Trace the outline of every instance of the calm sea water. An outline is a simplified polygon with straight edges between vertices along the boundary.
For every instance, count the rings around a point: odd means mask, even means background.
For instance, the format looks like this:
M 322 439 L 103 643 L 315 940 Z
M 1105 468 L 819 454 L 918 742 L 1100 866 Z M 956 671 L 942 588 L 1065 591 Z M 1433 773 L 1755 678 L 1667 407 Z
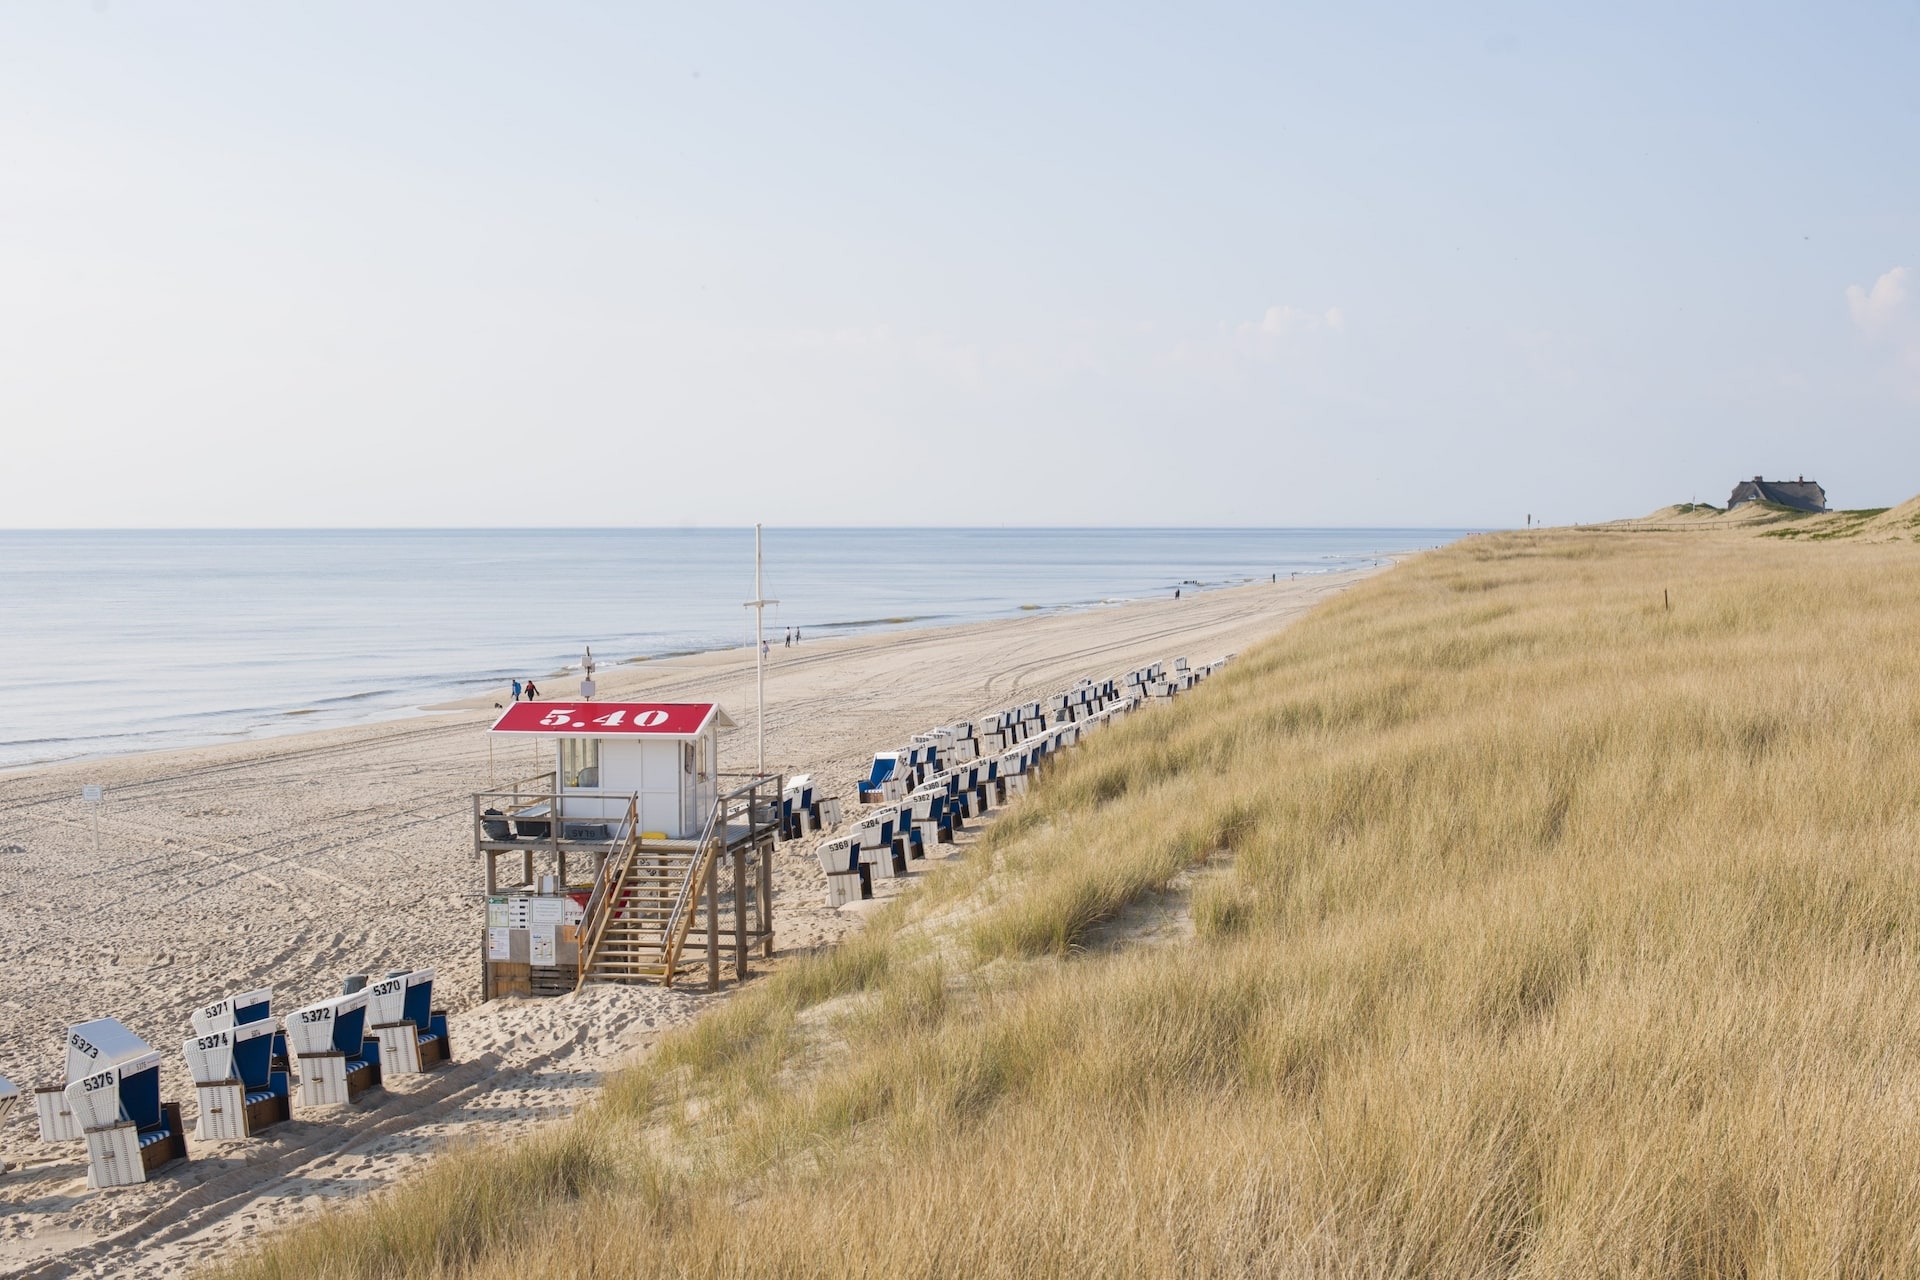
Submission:
M 745 644 L 751 636 L 752 530 L 624 530 L 522 531 L 218 531 L 0 532 L 0 767 L 289 732 L 408 714 L 425 705 L 576 663 L 588 643 L 600 662 Z M 764 555 L 769 635 L 798 624 L 807 637 L 1007 616 L 1032 608 L 1065 609 L 1355 566 L 1383 553 L 1442 544 L 1467 530 L 841 530 L 767 530 Z

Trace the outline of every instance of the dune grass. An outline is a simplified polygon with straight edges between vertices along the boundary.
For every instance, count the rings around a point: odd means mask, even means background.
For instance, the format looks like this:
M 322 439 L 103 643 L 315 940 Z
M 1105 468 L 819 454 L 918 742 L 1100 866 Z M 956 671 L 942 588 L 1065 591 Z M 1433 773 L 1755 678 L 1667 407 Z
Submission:
M 454 1153 L 398 1192 L 278 1237 L 228 1272 L 235 1277 L 568 1276 L 1557 1276 L 1882 1275 L 1920 1272 L 1920 641 L 1920 554 L 1908 547 L 1598 530 L 1488 536 L 1420 557 L 1339 597 L 1174 705 L 1135 716 L 1066 757 L 974 852 L 839 950 L 791 963 L 673 1037 L 575 1120 L 526 1143 Z M 1130 919 L 1190 914 L 1192 936 L 1141 942 Z

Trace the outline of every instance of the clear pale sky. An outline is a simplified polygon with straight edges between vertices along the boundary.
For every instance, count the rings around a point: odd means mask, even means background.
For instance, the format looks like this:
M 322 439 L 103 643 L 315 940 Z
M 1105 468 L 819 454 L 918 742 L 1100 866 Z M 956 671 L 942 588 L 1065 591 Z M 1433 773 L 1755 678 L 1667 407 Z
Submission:
M 1838 506 L 1886 505 L 1920 492 L 1920 16 L 1913 6 L 1607 5 L 1551 14 L 1530 7 L 1105 5 L 793 6 L 562 4 L 129 4 L 10 4 L 0 15 L 0 525 L 1058 524 L 1493 525 L 1609 518 L 1692 498 L 1722 503 L 1740 477 L 1814 476 Z

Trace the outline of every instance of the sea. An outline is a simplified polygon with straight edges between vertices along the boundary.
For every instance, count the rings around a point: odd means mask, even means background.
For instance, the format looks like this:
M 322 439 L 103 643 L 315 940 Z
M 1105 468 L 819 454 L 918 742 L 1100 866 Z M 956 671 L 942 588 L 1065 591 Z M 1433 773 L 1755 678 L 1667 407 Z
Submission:
M 418 714 L 422 708 L 528 677 L 556 683 L 590 649 L 601 666 L 750 644 L 753 633 L 754 535 L 753 529 L 623 529 L 530 530 L 0 531 L 0 769 L 279 734 Z M 1102 606 L 1287 576 L 1346 571 L 1386 556 L 1450 542 L 1471 529 L 805 529 L 765 530 L 762 589 L 767 633 L 776 646 L 796 626 L 802 640 Z

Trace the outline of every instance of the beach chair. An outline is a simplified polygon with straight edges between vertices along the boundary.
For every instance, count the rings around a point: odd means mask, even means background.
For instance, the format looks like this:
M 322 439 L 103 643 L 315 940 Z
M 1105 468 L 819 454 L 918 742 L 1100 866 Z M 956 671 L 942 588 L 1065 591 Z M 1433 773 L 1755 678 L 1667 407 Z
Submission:
M 907 875 L 906 851 L 897 835 L 898 809 L 891 809 L 869 817 L 854 829 L 852 837 L 858 847 L 859 862 L 874 869 L 872 873 L 887 878 L 895 878 Z
M 896 781 L 896 774 L 904 767 L 900 752 L 883 752 L 875 754 L 868 778 L 858 784 L 858 798 L 862 804 L 880 802 L 888 798 L 884 793 L 888 783 Z
M 16 1086 L 4 1076 L 0 1076 L 0 1127 L 4 1126 L 6 1120 L 17 1106 L 19 1099 L 19 1092 Z M 0 1162 L 0 1172 L 4 1172 L 7 1167 L 4 1162 Z
M 96 1189 L 145 1183 L 149 1174 L 187 1153 L 179 1105 L 160 1099 L 161 1054 L 115 1019 L 98 1019 L 69 1028 L 66 1063 L 70 1080 L 64 1089 L 66 1105 L 88 1147 L 88 1185 Z
M 800 774 L 790 778 L 783 793 L 782 840 L 797 840 L 810 830 L 820 830 L 820 814 L 815 799 L 810 775 Z
M 998 761 L 999 776 L 1006 799 L 1010 800 L 1025 793 L 1027 789 L 1030 760 L 1029 751 L 1017 748 L 1003 754 Z
M 859 847 L 852 834 L 823 841 L 816 849 L 816 854 L 827 879 L 829 908 L 838 908 L 848 902 L 871 898 L 873 894 L 870 870 L 859 861 Z
M 910 823 L 919 840 L 919 848 L 912 856 L 924 856 L 926 848 L 939 843 L 950 843 L 954 835 L 948 811 L 948 798 L 946 782 L 936 781 L 911 796 Z
M 298 1067 L 301 1106 L 310 1107 L 350 1103 L 381 1083 L 378 1042 L 364 1036 L 369 993 L 363 989 L 354 993 L 332 997 L 295 1011 L 287 1017 L 288 1041 Z
M 368 1004 L 367 1013 L 373 1035 L 378 1044 L 381 1077 L 421 1073 L 451 1061 L 446 1012 L 431 1009 L 435 970 L 424 969 L 392 974 L 367 987 Z
M 837 795 L 817 798 L 815 806 L 817 817 L 817 830 L 831 829 L 839 826 L 843 818 L 842 801 Z
M 274 1069 L 273 1045 L 279 1034 L 276 1025 L 269 1018 L 197 1032 L 183 1043 L 183 1052 L 196 1088 L 198 1103 L 195 1138 L 204 1141 L 248 1138 L 269 1125 L 291 1119 L 288 1072 Z
M 271 1003 L 272 991 L 269 987 L 219 999 L 197 1009 L 189 1018 L 195 1034 L 204 1034 L 261 1021 L 271 1021 Z M 271 1056 L 274 1066 L 283 1071 L 290 1069 L 285 1033 L 277 1028 L 272 1038 Z

